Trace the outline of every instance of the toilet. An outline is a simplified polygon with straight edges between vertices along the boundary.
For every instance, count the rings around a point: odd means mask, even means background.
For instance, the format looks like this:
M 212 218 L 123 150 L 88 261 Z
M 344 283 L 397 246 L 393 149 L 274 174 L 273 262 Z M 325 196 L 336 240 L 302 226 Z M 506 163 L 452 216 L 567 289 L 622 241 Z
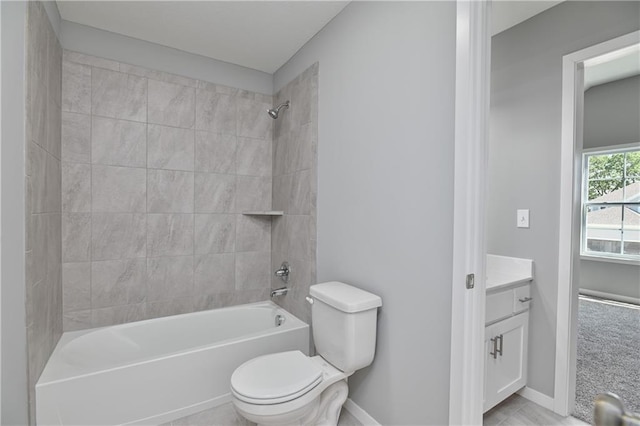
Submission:
M 348 397 L 347 378 L 356 371 L 371 364 L 375 353 L 377 308 L 383 304 L 380 297 L 352 286 L 339 282 L 329 282 L 310 286 L 313 334 L 317 355 L 310 357 L 299 351 L 282 352 L 258 357 L 248 361 L 237 368 L 231 378 L 232 401 L 238 413 L 246 419 L 259 425 L 309 425 L 336 426 L 342 406 Z

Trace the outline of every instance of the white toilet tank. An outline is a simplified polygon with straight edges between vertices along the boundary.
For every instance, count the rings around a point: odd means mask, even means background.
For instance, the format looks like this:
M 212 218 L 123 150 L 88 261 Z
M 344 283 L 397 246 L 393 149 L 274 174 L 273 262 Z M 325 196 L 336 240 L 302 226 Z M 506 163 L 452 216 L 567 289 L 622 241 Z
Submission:
M 310 286 L 310 294 L 314 300 L 312 307 L 312 330 L 317 353 L 334 366 L 346 373 L 350 373 L 367 366 L 371 364 L 375 355 L 377 308 L 383 304 L 379 296 L 340 282 L 328 282 Z

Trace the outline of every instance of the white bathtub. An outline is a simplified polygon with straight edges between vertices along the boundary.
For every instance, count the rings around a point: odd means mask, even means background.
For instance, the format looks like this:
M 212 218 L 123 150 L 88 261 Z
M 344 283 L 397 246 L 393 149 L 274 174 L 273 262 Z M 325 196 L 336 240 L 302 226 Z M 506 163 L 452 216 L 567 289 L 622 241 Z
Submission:
M 159 424 L 228 402 L 230 377 L 235 368 L 244 362 L 259 355 L 297 349 L 308 354 L 309 340 L 309 326 L 271 302 L 262 302 L 252 304 L 155 319 L 95 329 L 64 333 L 52 354 L 36 386 L 36 416 L 38 425 L 86 425 Z M 282 325 L 276 327 L 276 315 L 283 315 L 286 319 Z

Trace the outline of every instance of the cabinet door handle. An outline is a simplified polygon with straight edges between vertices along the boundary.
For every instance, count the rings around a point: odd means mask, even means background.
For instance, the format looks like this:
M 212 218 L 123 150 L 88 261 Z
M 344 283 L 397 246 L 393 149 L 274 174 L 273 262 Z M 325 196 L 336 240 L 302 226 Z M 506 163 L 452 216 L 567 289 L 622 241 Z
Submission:
M 528 302 L 532 300 L 532 297 L 527 297 L 518 299 L 520 301 L 518 302 L 524 303 Z
M 497 343 L 498 345 L 498 338 L 500 337 L 494 337 L 496 338 L 491 338 L 490 340 L 493 344 L 493 352 L 490 352 L 490 356 L 491 354 L 495 360 L 496 359 L 498 354 Z
M 503 354 L 503 334 L 501 334 L 495 339 L 499 339 L 499 349 L 495 350 L 500 354 L 501 357 Z

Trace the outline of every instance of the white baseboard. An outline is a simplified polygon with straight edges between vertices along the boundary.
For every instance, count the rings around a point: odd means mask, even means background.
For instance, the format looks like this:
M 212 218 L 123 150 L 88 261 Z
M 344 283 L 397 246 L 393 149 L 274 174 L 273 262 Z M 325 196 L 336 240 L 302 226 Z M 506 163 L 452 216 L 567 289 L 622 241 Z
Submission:
M 580 294 L 583 294 L 588 296 L 592 296 L 605 299 L 613 300 L 621 302 L 635 304 L 640 306 L 640 298 L 637 298 L 610 293 L 587 289 L 582 289 L 582 287 L 579 291 Z
M 520 390 L 517 393 L 523 397 L 549 410 L 553 411 L 554 405 L 554 398 L 548 396 L 540 392 L 528 387 L 525 387 Z
M 379 423 L 363 409 L 359 406 L 352 400 L 348 398 L 343 406 L 350 414 L 364 426 L 381 426 L 381 424 Z

